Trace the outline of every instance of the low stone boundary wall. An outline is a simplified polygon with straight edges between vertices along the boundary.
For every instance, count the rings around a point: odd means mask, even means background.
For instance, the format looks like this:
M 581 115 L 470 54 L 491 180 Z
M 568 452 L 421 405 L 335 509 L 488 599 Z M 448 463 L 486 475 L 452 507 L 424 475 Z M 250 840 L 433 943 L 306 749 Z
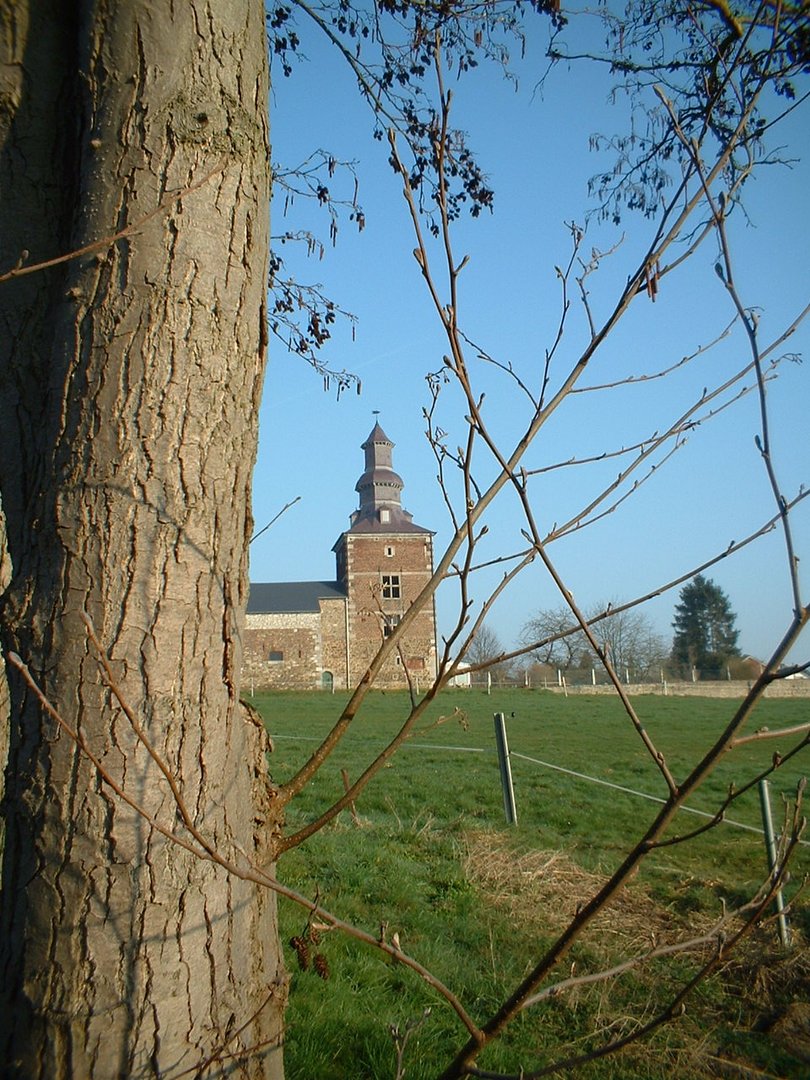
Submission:
M 649 683 L 630 684 L 625 687 L 630 696 L 646 694 L 672 696 L 683 696 L 729 698 L 742 698 L 747 694 L 752 684 L 750 681 L 716 681 Z M 810 698 L 810 679 L 783 679 L 770 684 L 763 693 L 766 698 Z M 611 685 L 595 685 L 587 684 L 563 687 L 550 683 L 542 689 L 562 694 L 564 693 L 582 695 L 595 694 L 615 694 L 615 688 Z

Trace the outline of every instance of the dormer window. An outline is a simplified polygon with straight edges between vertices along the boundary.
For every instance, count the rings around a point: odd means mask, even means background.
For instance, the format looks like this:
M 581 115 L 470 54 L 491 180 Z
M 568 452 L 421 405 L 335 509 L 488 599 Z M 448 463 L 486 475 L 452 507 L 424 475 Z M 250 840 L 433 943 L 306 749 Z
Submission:
M 386 524 L 390 522 L 390 510 L 386 508 L 381 508 L 379 511 L 379 519 L 381 523 Z

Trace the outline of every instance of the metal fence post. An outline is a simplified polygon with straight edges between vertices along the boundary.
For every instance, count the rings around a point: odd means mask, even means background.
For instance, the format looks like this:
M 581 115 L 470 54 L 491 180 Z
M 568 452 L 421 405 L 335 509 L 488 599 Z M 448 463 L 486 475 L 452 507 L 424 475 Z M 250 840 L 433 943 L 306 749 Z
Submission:
M 506 728 L 504 713 L 496 713 L 494 716 L 495 734 L 502 787 L 505 816 L 508 824 L 517 824 L 517 818 Z
M 777 859 L 776 842 L 773 829 L 768 780 L 763 778 L 759 783 L 759 791 L 769 869 L 772 876 L 777 870 Z M 775 894 L 775 899 L 780 940 L 784 947 L 789 947 L 791 939 L 786 917 L 784 913 L 784 902 L 781 886 Z

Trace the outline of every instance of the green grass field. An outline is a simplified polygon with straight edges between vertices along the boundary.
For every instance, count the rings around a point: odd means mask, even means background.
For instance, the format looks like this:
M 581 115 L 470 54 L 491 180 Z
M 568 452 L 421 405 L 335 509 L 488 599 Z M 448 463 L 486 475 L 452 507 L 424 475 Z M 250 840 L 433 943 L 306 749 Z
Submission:
M 370 784 L 357 803 L 357 822 L 348 811 L 281 861 L 281 879 L 344 919 L 375 933 L 382 922 L 401 935 L 402 947 L 451 986 L 478 1022 L 484 1019 L 560 928 L 565 914 L 592 891 L 598 874 L 609 873 L 658 810 L 656 802 L 578 777 L 575 772 L 654 797 L 663 797 L 663 781 L 614 698 L 563 696 L 540 691 L 450 691 L 434 706 L 418 732 Z M 290 1078 L 394 1080 L 398 1063 L 389 1026 L 414 1024 L 431 1008 L 408 1042 L 402 1075 L 414 1080 L 436 1076 L 463 1040 L 463 1031 L 450 1008 L 412 973 L 357 943 L 331 933 L 318 947 L 329 964 L 329 980 L 298 970 L 292 949 L 288 961 L 293 975 L 287 1051 Z M 718 1058 L 734 1058 L 763 1075 L 804 1078 L 808 1068 L 790 1042 L 765 1029 L 791 999 L 808 996 L 807 913 L 801 908 L 790 916 L 798 944 L 787 954 L 777 945 L 773 927 L 763 928 L 738 962 L 698 990 L 685 1017 L 642 1046 L 576 1072 L 587 1077 L 713 1076 Z M 757 791 L 752 790 L 733 805 L 727 816 L 747 829 L 725 823 L 686 845 L 669 846 L 652 857 L 628 890 L 628 900 L 572 954 L 580 970 L 597 970 L 621 956 L 642 952 L 655 928 L 693 931 L 754 890 L 767 870 Z M 560 1044 L 576 1054 L 652 1015 L 695 961 L 683 957 L 664 968 L 636 969 L 608 986 L 573 991 L 524 1016 L 499 1044 L 480 1058 L 480 1065 L 516 1075 L 557 1058 Z M 376 692 L 332 758 L 289 810 L 288 828 L 295 831 L 342 794 L 341 769 L 354 779 L 385 744 L 406 714 L 405 694 Z M 679 781 L 726 724 L 735 704 L 727 700 L 636 697 L 641 719 Z M 275 741 L 270 773 L 281 782 L 301 765 L 341 709 L 340 696 L 274 693 L 254 698 Z M 769 742 L 731 754 L 690 805 L 697 810 L 712 811 L 731 784 L 741 785 L 782 746 Z M 519 824 L 505 825 L 493 728 L 494 711 L 506 714 Z M 806 721 L 807 702 L 763 701 L 753 725 L 775 729 Z M 775 818 L 781 820 L 782 795 L 791 797 L 810 759 L 806 752 L 781 767 L 770 781 Z M 303 931 L 305 914 L 286 902 L 281 905 L 285 939 Z M 675 829 L 689 833 L 704 819 L 682 813 Z M 793 877 L 810 870 L 810 847 L 803 847 Z

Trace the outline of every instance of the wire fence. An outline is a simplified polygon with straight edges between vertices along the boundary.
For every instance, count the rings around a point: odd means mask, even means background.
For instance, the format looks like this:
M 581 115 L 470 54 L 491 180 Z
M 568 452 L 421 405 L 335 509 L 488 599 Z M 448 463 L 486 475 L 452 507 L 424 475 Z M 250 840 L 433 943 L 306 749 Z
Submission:
M 598 785 L 618 791 L 629 796 L 653 802 L 662 805 L 666 800 L 661 797 L 530 756 L 510 749 L 508 753 L 509 758 L 523 761 L 541 768 L 567 775 L 580 781 Z M 420 750 L 481 754 L 497 758 L 497 747 L 475 747 L 433 743 L 407 742 L 399 751 Z M 726 826 L 753 833 L 761 837 L 765 837 L 765 830 L 724 816 L 719 823 Z M 319 738 L 312 736 L 284 735 L 274 735 L 274 740 L 320 742 Z M 679 811 L 708 819 L 715 818 L 715 814 L 687 806 L 681 806 Z M 359 744 L 367 745 L 372 750 L 381 748 L 384 744 L 370 740 L 351 740 Z M 519 789 L 514 795 L 514 802 L 519 805 Z M 802 846 L 810 846 L 810 840 L 799 840 Z

